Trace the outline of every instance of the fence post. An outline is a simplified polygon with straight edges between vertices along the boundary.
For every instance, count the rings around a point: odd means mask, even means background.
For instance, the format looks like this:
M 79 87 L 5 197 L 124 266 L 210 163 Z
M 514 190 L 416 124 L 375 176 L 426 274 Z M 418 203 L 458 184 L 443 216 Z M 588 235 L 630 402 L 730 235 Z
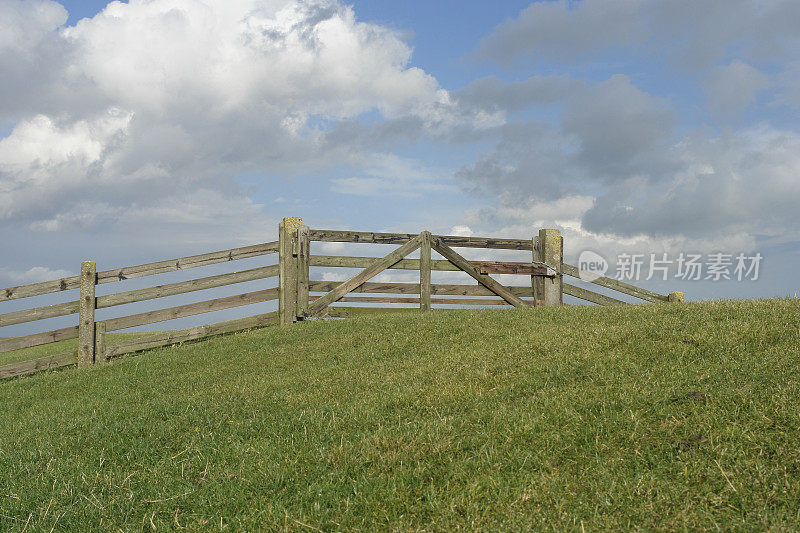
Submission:
M 531 278 L 532 287 L 534 302 L 533 306 L 541 305 L 544 300 L 544 277 L 532 275 Z M 539 262 L 543 262 L 543 259 L 541 251 L 541 244 L 539 236 L 537 235 L 532 238 L 532 253 L 533 261 Z
M 431 256 L 431 244 L 432 238 L 429 231 L 425 231 L 421 233 L 420 259 L 420 309 L 423 311 L 429 311 L 431 308 L 431 269 L 432 265 Z
M 79 313 L 78 336 L 78 366 L 83 367 L 94 363 L 95 351 L 95 305 L 96 265 L 94 261 L 81 262 Z
M 297 279 L 298 275 L 297 246 L 297 230 L 302 224 L 302 219 L 298 217 L 285 217 L 279 225 L 279 317 L 281 325 L 291 325 L 297 319 Z
M 304 319 L 307 313 L 309 302 L 309 266 L 310 248 L 309 227 L 305 225 L 301 225 L 297 230 L 297 295 L 296 300 L 297 304 L 296 315 L 297 319 Z
M 543 302 L 545 306 L 555 306 L 563 304 L 563 280 L 561 272 L 563 271 L 563 240 L 559 230 L 555 229 L 541 229 L 539 232 L 540 261 L 544 262 L 545 264 L 558 270 L 558 274 L 554 277 L 539 278 L 542 280 L 542 290 L 541 294 Z
M 95 363 L 102 364 L 106 362 L 106 323 L 102 321 L 100 322 L 96 322 L 95 329 Z
M 680 291 L 673 291 L 668 294 L 668 301 L 672 303 L 675 302 L 679 303 L 684 302 L 684 293 Z

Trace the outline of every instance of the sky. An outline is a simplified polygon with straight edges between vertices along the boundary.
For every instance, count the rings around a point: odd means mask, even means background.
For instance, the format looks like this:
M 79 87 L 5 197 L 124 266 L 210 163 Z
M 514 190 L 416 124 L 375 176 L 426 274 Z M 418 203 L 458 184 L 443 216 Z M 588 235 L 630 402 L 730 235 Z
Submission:
M 566 258 L 573 262 L 586 250 L 597 252 L 618 268 L 621 254 L 677 258 L 682 254 L 763 256 L 757 280 L 681 279 L 675 263 L 668 280 L 643 279 L 637 284 L 660 291 L 683 290 L 689 299 L 796 296 L 800 249 L 800 2 L 793 0 L 731 0 L 724 2 L 632 0 L 481 1 L 189 0 L 86 1 L 0 0 L 0 236 L 4 251 L 0 266 L 0 286 L 20 285 L 78 272 L 80 260 L 94 259 L 102 269 L 273 240 L 282 216 L 301 216 L 311 227 L 383 231 L 450 233 L 529 238 L 544 226 L 562 230 Z

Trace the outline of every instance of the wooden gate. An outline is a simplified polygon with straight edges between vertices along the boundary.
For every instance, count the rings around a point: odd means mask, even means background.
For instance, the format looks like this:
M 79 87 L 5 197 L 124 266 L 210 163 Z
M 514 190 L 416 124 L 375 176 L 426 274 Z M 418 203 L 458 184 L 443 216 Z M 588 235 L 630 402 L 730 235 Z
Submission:
M 558 230 L 544 229 L 530 239 L 517 239 L 434 235 L 426 231 L 416 234 L 362 232 L 310 229 L 298 218 L 286 218 L 279 225 L 279 241 L 100 271 L 92 260 L 82 262 L 79 275 L 0 290 L 0 379 L 63 366 L 99 364 L 124 354 L 279 323 L 285 325 L 313 317 L 346 317 L 358 314 L 393 311 L 431 310 L 433 306 L 546 306 L 562 304 L 563 294 L 601 305 L 620 305 L 628 302 L 564 282 L 564 276 L 580 277 L 579 268 L 563 263 L 563 240 Z M 95 287 L 104 283 L 125 284 L 126 280 L 256 258 L 266 263 L 249 269 L 95 296 Z M 246 282 L 264 283 L 255 291 L 187 303 L 121 316 L 96 317 L 95 312 L 141 302 L 234 285 Z M 243 318 L 128 337 L 114 333 L 118 331 L 242 306 L 250 306 L 251 314 Z M 312 244 L 326 242 L 383 244 L 397 247 L 383 257 L 312 255 Z M 606 277 L 592 277 L 593 284 L 650 302 L 683 301 L 682 292 L 662 295 Z M 475 248 L 493 251 L 516 250 L 527 255 L 528 261 L 468 260 L 456 248 Z M 312 267 L 360 269 L 345 281 L 312 280 L 309 275 Z M 15 336 L 5 328 L 53 319 L 61 320 L 64 327 Z M 418 283 L 369 281 L 387 269 L 419 271 Z M 475 284 L 432 284 L 431 271 L 466 272 Z M 531 277 L 528 285 L 508 286 L 491 277 L 496 274 L 522 274 Z M 23 303 L 56 294 L 63 293 L 69 301 L 37 306 Z M 268 307 L 273 300 L 278 300 L 277 312 Z M 419 259 L 407 257 L 419 249 Z M 432 251 L 441 255 L 443 259 L 432 259 Z M 276 276 L 279 287 L 270 286 Z M 269 262 L 278 254 L 278 264 Z

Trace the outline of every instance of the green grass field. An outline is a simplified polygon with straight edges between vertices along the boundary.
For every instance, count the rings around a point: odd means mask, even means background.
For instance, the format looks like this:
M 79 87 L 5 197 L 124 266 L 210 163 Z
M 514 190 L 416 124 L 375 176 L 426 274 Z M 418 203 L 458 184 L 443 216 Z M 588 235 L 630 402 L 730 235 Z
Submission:
M 101 366 L 47 373 L 0 383 L 0 530 L 176 530 L 518 530 L 679 529 L 798 530 L 800 523 L 800 303 L 797 299 L 774 300 L 629 306 L 618 308 L 579 307 L 437 312 L 302 323 L 290 328 L 270 328 L 147 353 Z

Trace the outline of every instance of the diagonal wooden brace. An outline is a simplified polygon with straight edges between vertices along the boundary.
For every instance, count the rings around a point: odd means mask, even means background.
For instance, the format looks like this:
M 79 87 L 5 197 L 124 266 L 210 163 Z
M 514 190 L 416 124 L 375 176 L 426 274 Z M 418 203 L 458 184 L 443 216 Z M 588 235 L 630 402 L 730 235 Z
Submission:
M 384 270 L 390 267 L 421 246 L 421 237 L 417 236 L 405 244 L 383 258 L 376 260 L 373 264 L 313 302 L 309 306 L 307 312 L 307 316 L 314 316 L 318 314 L 331 304 L 338 300 Z
M 475 279 L 482 285 L 515 307 L 525 307 L 529 305 L 513 293 L 508 289 L 487 275 L 481 273 L 480 269 L 457 253 L 451 248 L 443 243 L 442 239 L 438 237 L 433 237 L 432 248 L 452 263 Z

